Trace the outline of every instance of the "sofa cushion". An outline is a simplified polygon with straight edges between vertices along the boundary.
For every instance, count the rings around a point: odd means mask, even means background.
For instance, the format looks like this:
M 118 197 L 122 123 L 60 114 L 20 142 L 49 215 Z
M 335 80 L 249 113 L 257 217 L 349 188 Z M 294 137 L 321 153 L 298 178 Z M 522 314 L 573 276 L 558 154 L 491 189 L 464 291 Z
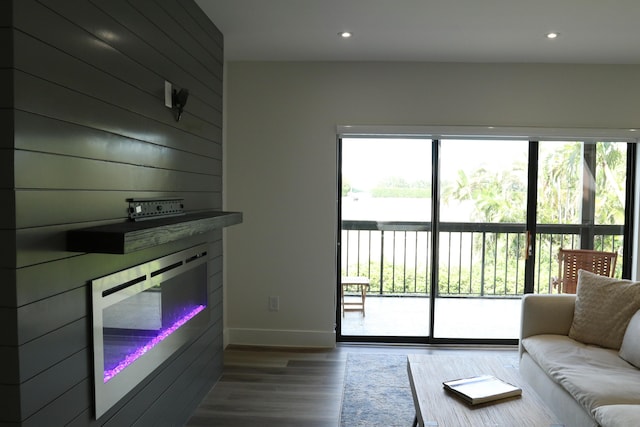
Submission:
M 640 422 L 640 405 L 607 405 L 594 409 L 593 416 L 601 427 L 622 427 L 637 426 Z
M 579 270 L 578 275 L 577 295 L 574 312 L 574 317 L 569 332 L 569 337 L 586 344 L 598 345 L 606 348 L 619 349 L 621 345 L 624 333 L 631 318 L 640 308 L 640 282 L 605 277 L 583 270 Z
M 535 335 L 522 340 L 523 347 L 531 357 L 553 380 L 561 385 L 590 413 L 600 406 L 620 404 L 640 404 L 640 370 L 620 358 L 617 351 L 581 343 L 563 335 Z
M 619 354 L 623 359 L 637 367 L 640 368 L 640 311 L 638 311 L 632 317 L 627 327 L 622 343 Z

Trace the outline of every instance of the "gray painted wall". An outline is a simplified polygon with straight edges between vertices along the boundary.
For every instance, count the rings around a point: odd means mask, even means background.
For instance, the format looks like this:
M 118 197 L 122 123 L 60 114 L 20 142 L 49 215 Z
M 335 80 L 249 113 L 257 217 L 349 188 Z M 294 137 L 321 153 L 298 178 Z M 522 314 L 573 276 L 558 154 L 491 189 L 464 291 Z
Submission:
M 337 150 L 336 125 L 407 126 L 478 126 L 625 129 L 640 127 L 640 65 L 427 63 L 353 62 L 231 62 L 227 64 L 225 100 L 225 210 L 243 211 L 243 227 L 230 227 L 225 253 L 227 342 L 237 344 L 333 346 L 336 318 Z M 268 311 L 269 295 L 280 296 L 280 311 Z
M 69 230 L 126 220 L 127 197 L 184 197 L 187 211 L 222 208 L 222 108 L 223 36 L 191 0 L 88 1 L 84 0 L 12 0 L 0 4 L 0 201 L 3 207 L 0 216 L 0 320 L 4 326 L 0 332 L 0 421 L 8 425 L 150 425 L 161 419 L 163 424 L 181 425 L 218 377 L 222 367 L 222 230 L 127 255 L 84 254 L 66 251 L 65 234 Z M 211 321 L 205 333 L 190 342 L 98 421 L 93 420 L 90 312 L 88 280 L 180 250 L 202 242 L 210 245 L 208 265 Z M 189 89 L 191 94 L 181 121 L 176 122 L 171 111 L 164 106 L 164 80 Z

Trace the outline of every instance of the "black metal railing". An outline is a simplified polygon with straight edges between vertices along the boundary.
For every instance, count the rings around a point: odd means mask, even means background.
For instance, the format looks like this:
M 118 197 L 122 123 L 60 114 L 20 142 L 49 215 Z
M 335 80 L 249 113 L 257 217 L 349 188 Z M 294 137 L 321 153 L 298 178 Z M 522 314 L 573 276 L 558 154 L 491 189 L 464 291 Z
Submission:
M 438 275 L 438 296 L 518 297 L 524 294 L 525 264 L 527 245 L 527 235 L 524 224 L 461 223 L 445 222 L 439 226 Z M 342 221 L 341 251 L 342 257 L 342 275 L 354 275 L 370 277 L 371 285 L 370 291 L 383 295 L 429 295 L 431 288 L 432 243 L 430 222 L 399 222 L 353 221 Z M 557 252 L 559 248 L 579 248 L 581 240 L 594 240 L 593 249 L 621 252 L 623 247 L 623 225 L 537 225 L 535 241 L 535 266 L 534 293 L 555 293 L 550 281 L 558 274 Z M 620 277 L 621 263 L 617 264 L 616 277 Z

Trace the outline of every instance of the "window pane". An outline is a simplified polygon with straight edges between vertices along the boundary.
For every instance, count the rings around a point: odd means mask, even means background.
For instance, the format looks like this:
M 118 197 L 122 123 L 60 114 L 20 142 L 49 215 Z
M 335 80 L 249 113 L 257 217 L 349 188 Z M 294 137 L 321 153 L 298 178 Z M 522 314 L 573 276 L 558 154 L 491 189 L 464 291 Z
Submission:
M 537 218 L 539 224 L 580 224 L 582 215 L 583 163 L 583 142 L 544 141 L 540 143 L 539 147 L 538 194 Z
M 596 188 L 595 211 L 595 223 L 604 225 L 607 224 L 624 224 L 624 214 L 626 194 L 625 189 L 626 176 L 627 148 L 627 143 L 607 143 L 599 142 L 596 146 Z
M 341 318 L 341 334 L 357 336 L 429 336 L 429 311 L 431 239 L 431 207 L 432 143 L 431 139 L 399 138 L 343 138 L 342 143 L 342 182 L 341 207 L 342 227 L 340 249 L 341 254 L 341 300 L 343 312 Z M 351 282 L 353 275 L 369 282 L 365 301 L 359 291 L 352 286 L 342 284 Z M 366 304 L 366 318 L 363 312 Z
M 443 140 L 441 144 L 441 164 L 442 196 L 440 212 L 441 221 L 483 223 L 487 222 L 506 223 L 526 223 L 526 214 L 528 143 L 521 141 Z
M 343 138 L 342 158 L 342 220 L 407 221 L 431 221 L 431 140 L 416 139 Z

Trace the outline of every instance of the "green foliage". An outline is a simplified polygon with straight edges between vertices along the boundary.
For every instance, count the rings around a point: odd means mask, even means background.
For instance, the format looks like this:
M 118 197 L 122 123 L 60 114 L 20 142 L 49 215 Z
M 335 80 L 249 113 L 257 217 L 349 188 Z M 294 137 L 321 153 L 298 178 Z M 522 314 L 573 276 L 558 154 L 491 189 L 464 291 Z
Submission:
M 525 233 L 468 233 L 473 241 L 469 265 L 447 265 L 441 257 L 438 273 L 438 294 L 457 296 L 518 296 L 524 293 Z M 482 167 L 472 171 L 458 171 L 456 182 L 443 184 L 442 197 L 443 202 L 471 202 L 473 220 L 484 223 L 525 223 L 528 184 L 527 179 L 527 164 L 517 163 L 508 171 L 493 171 Z M 544 148 L 539 154 L 539 165 L 536 221 L 541 224 L 580 224 L 582 217 L 583 143 L 576 142 L 560 144 L 540 144 Z M 597 143 L 596 148 L 595 224 L 623 224 L 624 220 L 627 147 L 623 144 Z M 352 263 L 348 266 L 343 265 L 343 274 L 358 272 L 369 277 L 372 285 L 370 292 L 387 294 L 402 293 L 428 295 L 431 289 L 431 279 L 426 260 L 421 264 L 399 263 L 385 257 L 382 269 L 380 262 Z M 579 236 L 568 235 L 538 235 L 535 245 L 536 258 L 534 291 L 538 293 L 554 293 L 550 280 L 558 271 L 557 248 L 580 248 Z M 409 183 L 398 177 L 382 181 L 372 192 L 373 197 L 430 197 L 430 185 L 425 182 Z M 595 250 L 621 250 L 623 241 L 619 236 L 600 236 L 592 243 Z M 616 277 L 620 277 L 621 263 L 617 264 Z M 441 248 L 441 254 L 448 250 Z
M 522 295 L 524 290 L 523 281 L 524 263 L 520 264 L 519 279 L 512 277 L 505 277 L 503 273 L 506 269 L 504 263 L 494 264 L 488 261 L 485 265 L 484 273 L 479 267 L 465 268 L 441 266 L 439 270 L 439 296 L 513 296 Z M 426 266 L 415 268 L 410 267 L 405 272 L 401 265 L 395 264 L 395 270 L 392 262 L 385 262 L 383 272 L 382 293 L 386 295 L 403 294 L 428 295 L 431 289 L 430 280 Z M 371 265 L 360 265 L 360 274 L 369 277 L 371 284 L 370 293 L 380 293 L 380 262 L 372 262 Z M 350 274 L 358 270 L 358 264 L 349 265 Z M 515 275 L 517 271 L 512 271 L 511 276 Z M 346 269 L 341 274 L 346 275 Z M 520 284 L 518 289 L 515 288 L 518 283 Z
M 427 270 L 425 264 L 417 268 L 408 266 L 406 272 L 401 265 L 396 264 L 394 268 L 393 262 L 385 262 L 382 274 L 383 279 L 382 284 L 382 293 L 387 295 L 392 294 L 419 294 L 426 295 L 430 287 L 427 280 Z M 355 263 L 349 266 L 350 275 L 357 271 L 362 275 L 369 277 L 371 285 L 370 293 L 380 293 L 380 262 L 372 262 L 369 264 L 361 263 L 359 266 Z M 341 274 L 346 275 L 346 270 Z
M 377 187 L 372 190 L 371 194 L 373 197 L 384 198 L 430 198 L 430 190 L 422 188 L 403 188 Z
M 558 223 L 571 224 L 578 223 L 580 218 L 582 189 L 579 184 L 582 179 L 582 143 L 563 144 L 560 149 L 555 148 L 546 152 L 541 152 L 539 156 L 541 168 L 538 185 L 538 202 L 537 217 L 539 223 L 551 224 Z
M 472 219 L 477 222 L 522 223 L 526 212 L 527 183 L 526 165 L 522 163 L 514 163 L 513 167 L 506 171 L 492 171 L 485 168 L 479 168 L 468 173 L 459 169 L 456 183 L 443 185 L 442 198 L 445 202 L 454 201 L 471 201 L 474 208 Z M 537 222 L 544 224 L 580 224 L 582 201 L 583 145 L 580 141 L 558 145 L 552 144 L 543 144 L 547 151 L 541 150 L 539 157 L 539 168 Z M 596 224 L 624 224 L 624 212 L 625 200 L 624 191 L 626 176 L 626 148 L 624 144 L 606 143 L 596 143 Z
M 624 224 L 624 219 L 626 167 L 626 146 L 621 144 L 607 143 L 598 143 L 597 147 L 596 168 L 596 224 Z
M 537 215 L 539 223 L 554 224 L 573 224 L 580 223 L 581 217 L 583 161 L 583 144 L 579 142 L 563 144 L 560 149 L 550 150 L 540 153 L 540 164 L 542 169 L 539 175 L 538 208 Z M 624 215 L 625 197 L 624 192 L 626 176 L 626 148 L 625 144 L 605 143 L 596 143 L 596 201 L 595 224 L 624 224 Z
M 351 184 L 350 183 L 348 179 L 344 178 L 342 180 L 342 184 L 341 195 L 342 197 L 346 197 L 352 190 Z
M 400 177 L 390 177 L 380 182 L 372 191 L 371 194 L 373 197 L 384 198 L 429 198 L 431 195 L 431 187 L 430 183 L 422 180 L 412 182 L 408 182 L 404 179 Z
M 511 223 L 524 222 L 526 211 L 527 183 L 526 176 L 526 165 L 519 163 L 515 163 L 512 169 L 496 172 L 483 168 L 475 169 L 469 176 L 463 169 L 457 172 L 457 179 L 454 186 L 445 186 L 443 193 L 443 201 L 472 201 L 474 208 L 472 219 L 479 222 L 492 222 Z

